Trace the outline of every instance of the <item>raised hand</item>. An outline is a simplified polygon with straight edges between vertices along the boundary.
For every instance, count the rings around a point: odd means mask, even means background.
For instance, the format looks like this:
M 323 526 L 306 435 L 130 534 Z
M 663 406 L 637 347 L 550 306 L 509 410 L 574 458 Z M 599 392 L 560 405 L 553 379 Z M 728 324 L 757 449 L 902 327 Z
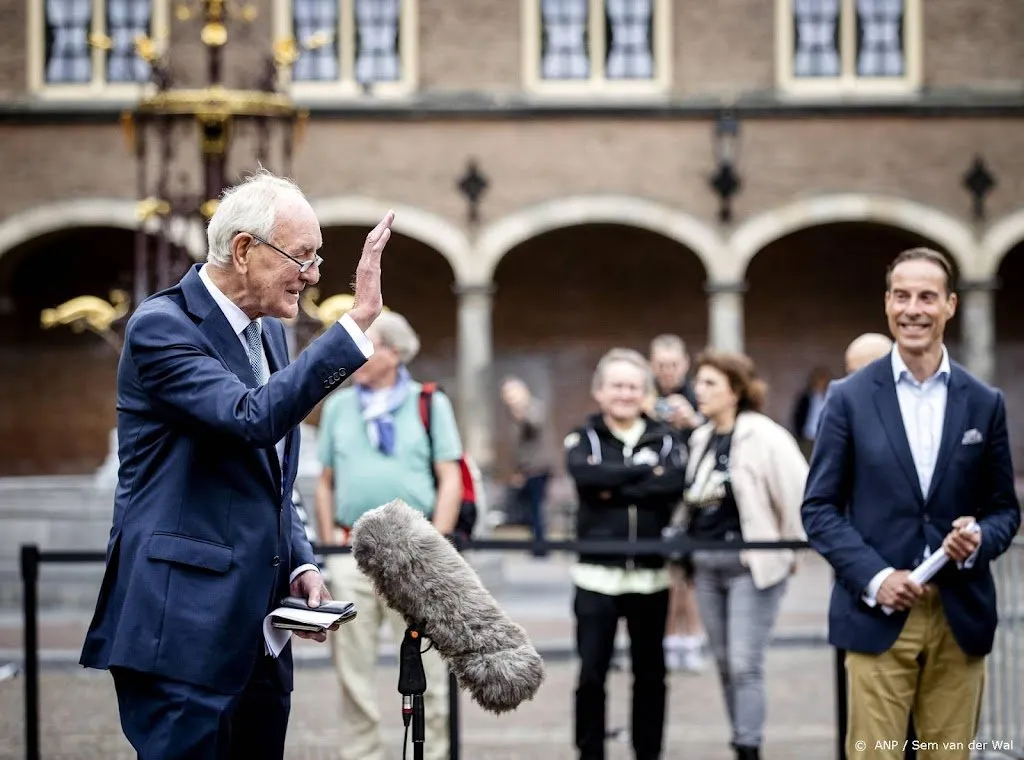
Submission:
M 389 210 L 380 223 L 369 232 L 364 243 L 360 259 L 357 266 L 353 285 L 354 303 L 349 315 L 361 331 L 365 331 L 383 310 L 383 301 L 381 289 L 381 255 L 391 235 L 391 226 L 395 217 L 395 211 Z

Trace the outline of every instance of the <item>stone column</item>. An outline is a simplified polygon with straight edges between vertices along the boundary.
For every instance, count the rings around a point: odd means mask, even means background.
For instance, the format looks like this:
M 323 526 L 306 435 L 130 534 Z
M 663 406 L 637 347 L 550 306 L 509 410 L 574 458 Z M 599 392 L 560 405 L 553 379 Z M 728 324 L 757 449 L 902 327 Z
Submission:
M 734 352 L 742 352 L 744 348 L 744 300 L 743 295 L 746 289 L 745 281 L 735 282 L 708 282 L 705 289 L 708 294 L 709 320 L 709 346 L 716 350 Z
M 457 339 L 458 417 L 463 436 L 463 445 L 484 472 L 490 473 L 493 463 L 493 396 L 496 390 L 493 386 L 492 367 L 493 341 L 492 328 L 493 287 L 490 283 L 455 286 L 458 300 Z
M 974 374 L 986 382 L 994 382 L 995 368 L 995 331 L 994 292 L 999 287 L 996 279 L 984 280 L 962 281 L 959 286 L 960 301 L 959 306 L 961 325 L 961 343 L 965 366 Z

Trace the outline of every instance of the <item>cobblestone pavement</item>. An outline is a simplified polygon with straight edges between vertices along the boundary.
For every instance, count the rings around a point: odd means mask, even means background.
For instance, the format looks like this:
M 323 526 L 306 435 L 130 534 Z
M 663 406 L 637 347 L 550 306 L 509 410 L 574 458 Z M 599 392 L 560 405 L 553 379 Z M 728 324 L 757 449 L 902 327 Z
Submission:
M 765 760 L 829 760 L 834 757 L 834 708 L 831 649 L 819 648 L 773 648 L 768 652 L 767 671 L 769 699 Z M 536 698 L 509 715 L 494 716 L 484 712 L 464 693 L 461 700 L 461 757 L 465 760 L 571 760 L 572 695 L 576 670 L 573 660 L 556 660 L 547 664 L 547 678 Z M 112 685 L 108 674 L 65 666 L 44 668 L 41 677 L 41 750 L 45 760 L 131 760 L 134 756 L 120 733 Z M 730 760 L 727 725 L 716 675 L 709 671 L 699 675 L 671 674 L 665 760 Z M 332 669 L 308 665 L 297 671 L 287 755 L 288 760 L 333 760 L 344 738 L 335 726 L 340 697 Z M 0 683 L 0 759 L 24 758 L 23 679 L 17 677 Z M 385 743 L 393 749 L 387 760 L 401 759 L 402 733 L 396 667 L 384 666 L 378 673 L 379 703 L 383 710 Z M 625 728 L 628 724 L 630 678 L 628 672 L 612 672 L 609 685 L 609 728 Z M 608 760 L 624 760 L 633 757 L 626 742 L 610 739 Z

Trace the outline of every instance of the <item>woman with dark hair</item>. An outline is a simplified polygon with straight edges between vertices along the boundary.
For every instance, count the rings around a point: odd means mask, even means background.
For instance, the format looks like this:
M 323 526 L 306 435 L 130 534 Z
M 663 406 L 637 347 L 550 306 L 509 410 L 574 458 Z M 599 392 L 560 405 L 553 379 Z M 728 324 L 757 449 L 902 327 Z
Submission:
M 700 413 L 709 421 L 692 433 L 684 499 L 686 533 L 698 541 L 759 541 L 804 540 L 800 511 L 808 466 L 791 433 L 761 413 L 768 388 L 757 376 L 752 360 L 742 354 L 703 353 L 696 361 L 695 392 Z M 696 551 L 692 555 L 697 602 L 720 676 L 732 731 L 732 743 L 738 760 L 759 760 L 765 715 L 764 657 L 788 578 L 796 566 L 793 550 Z

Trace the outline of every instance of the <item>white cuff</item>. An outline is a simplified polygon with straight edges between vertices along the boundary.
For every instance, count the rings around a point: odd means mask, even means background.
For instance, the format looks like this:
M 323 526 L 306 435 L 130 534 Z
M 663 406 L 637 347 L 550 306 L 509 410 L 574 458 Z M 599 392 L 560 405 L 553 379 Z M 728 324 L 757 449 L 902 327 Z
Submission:
M 355 323 L 347 312 L 339 319 L 339 324 L 344 327 L 363 354 L 366 359 L 370 358 L 374 352 L 374 348 L 372 343 L 365 335 Z
M 895 571 L 893 567 L 887 567 L 875 575 L 868 584 L 863 593 L 861 599 L 870 607 L 875 607 L 877 604 L 877 594 L 880 587 L 886 578 Z
M 316 565 L 310 563 L 306 563 L 293 570 L 289 578 L 289 583 L 293 582 L 301 574 L 309 570 L 313 570 L 319 573 L 320 571 Z

